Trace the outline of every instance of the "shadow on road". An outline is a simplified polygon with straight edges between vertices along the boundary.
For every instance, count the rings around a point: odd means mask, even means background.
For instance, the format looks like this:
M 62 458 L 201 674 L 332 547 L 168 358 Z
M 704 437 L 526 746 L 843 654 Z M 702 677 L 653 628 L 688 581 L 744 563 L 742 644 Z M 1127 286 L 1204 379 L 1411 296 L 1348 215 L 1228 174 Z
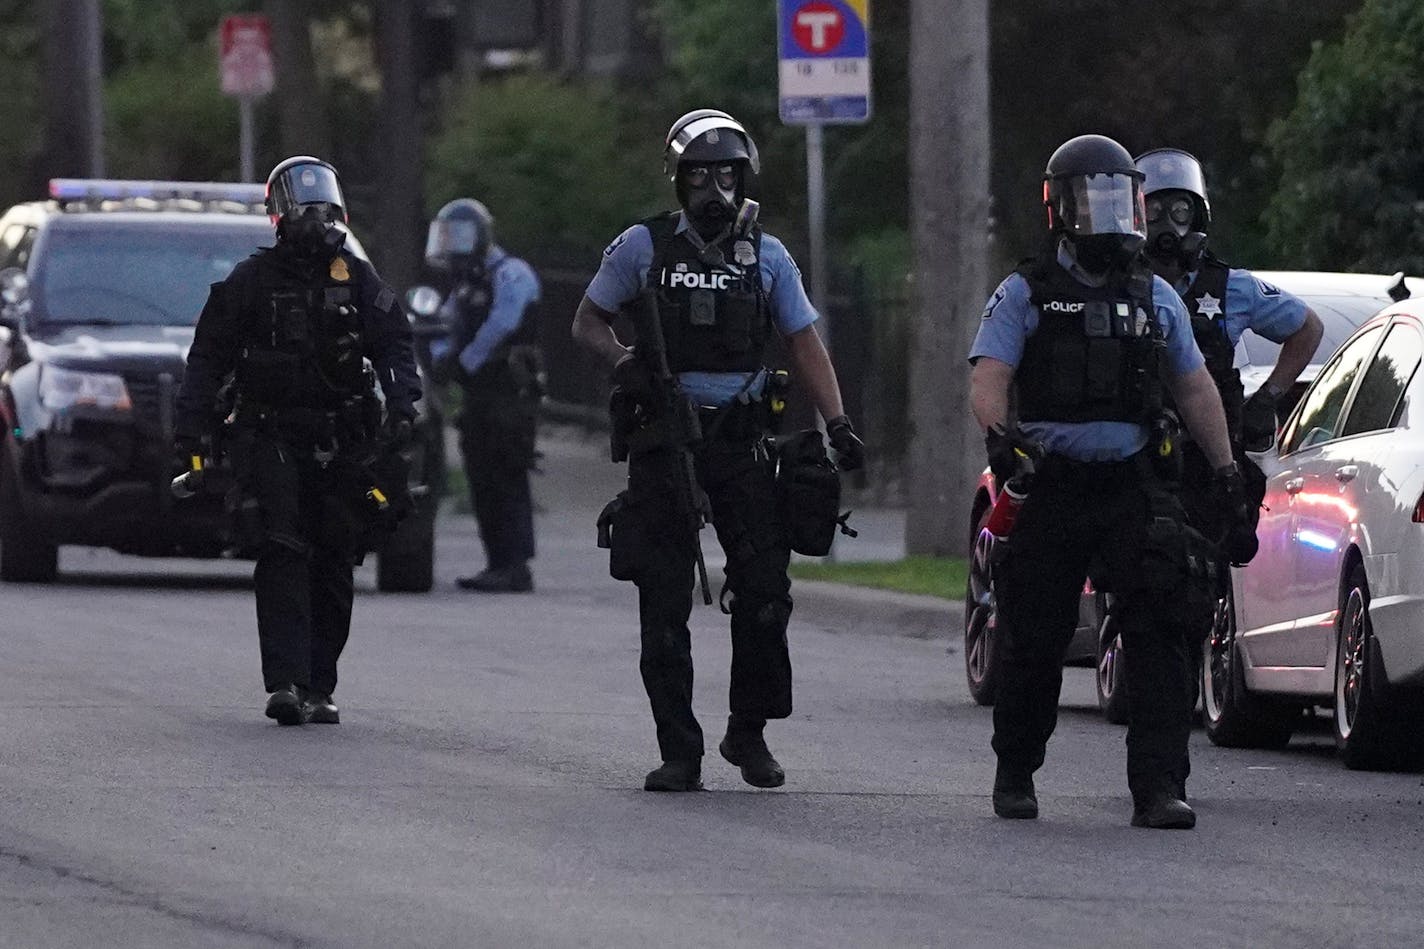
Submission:
M 194 590 L 251 590 L 253 579 L 249 576 L 226 576 L 206 574 L 73 572 L 60 574 L 52 586 L 65 587 L 85 587 Z

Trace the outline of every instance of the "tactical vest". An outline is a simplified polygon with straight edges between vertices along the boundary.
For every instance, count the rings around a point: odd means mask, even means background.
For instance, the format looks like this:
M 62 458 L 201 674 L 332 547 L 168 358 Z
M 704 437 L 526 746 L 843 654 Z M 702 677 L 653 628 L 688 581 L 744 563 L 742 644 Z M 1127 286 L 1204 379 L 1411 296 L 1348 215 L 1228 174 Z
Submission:
M 1153 304 L 1151 272 L 1142 269 L 1105 288 L 1084 286 L 1052 258 L 1026 261 L 1017 271 L 1029 282 L 1031 303 L 1039 312 L 1038 329 L 1026 339 L 1023 357 L 1015 373 L 1019 419 L 1026 421 L 1079 422 L 1114 421 L 1151 424 L 1162 410 L 1161 358 L 1165 343 Z
M 246 312 L 253 315 L 251 330 L 239 360 L 237 376 L 240 394 L 253 403 L 279 408 L 337 408 L 369 389 L 363 361 L 363 323 L 359 302 L 359 277 L 349 255 L 339 253 L 326 267 L 318 267 L 305 281 L 297 270 L 271 258 L 283 251 L 271 248 L 264 252 L 252 292 L 256 296 L 246 304 Z
M 493 287 L 498 270 L 512 258 L 506 256 L 478 279 L 459 281 L 452 290 L 459 304 L 459 314 L 451 335 L 451 351 L 458 354 L 472 342 L 489 317 L 493 307 Z M 499 382 L 508 368 L 509 355 L 516 346 L 537 346 L 538 338 L 535 322 L 526 310 L 515 331 L 506 336 L 476 373 L 468 380 L 476 385 Z
M 1195 277 L 1183 297 L 1189 311 L 1194 338 L 1205 360 L 1207 369 L 1220 392 L 1231 438 L 1234 445 L 1239 442 L 1240 418 L 1244 392 L 1239 372 L 1234 366 L 1235 352 L 1225 328 L 1225 311 L 1229 266 L 1208 252 L 1203 255 Z M 1203 300 L 1206 304 L 1206 313 L 1202 310 Z
M 746 236 L 728 237 L 700 251 L 684 236 L 675 233 L 679 215 L 675 212 L 643 221 L 652 236 L 653 258 L 648 274 L 648 286 L 656 288 L 670 371 L 676 373 L 692 371 L 723 372 L 753 372 L 763 367 L 764 350 L 772 331 L 770 310 L 763 288 L 760 266 L 761 230 L 755 227 Z

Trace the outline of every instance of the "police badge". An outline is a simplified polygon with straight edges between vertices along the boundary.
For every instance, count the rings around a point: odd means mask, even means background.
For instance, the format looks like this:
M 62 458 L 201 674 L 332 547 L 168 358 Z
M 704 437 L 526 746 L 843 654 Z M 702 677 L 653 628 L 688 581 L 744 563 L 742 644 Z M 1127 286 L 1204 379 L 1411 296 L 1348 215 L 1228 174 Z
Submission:
M 751 242 L 746 240 L 736 240 L 733 245 L 734 259 L 737 264 L 744 266 L 750 266 L 756 264 L 757 260 L 754 248 Z

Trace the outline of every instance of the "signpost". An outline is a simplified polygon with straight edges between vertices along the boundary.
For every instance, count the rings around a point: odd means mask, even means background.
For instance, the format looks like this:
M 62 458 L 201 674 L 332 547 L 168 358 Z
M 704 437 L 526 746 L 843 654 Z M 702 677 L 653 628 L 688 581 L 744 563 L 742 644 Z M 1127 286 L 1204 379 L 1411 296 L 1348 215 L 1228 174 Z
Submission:
M 240 153 L 241 181 L 254 181 L 254 164 L 255 142 L 253 107 L 255 100 L 271 92 L 276 81 L 271 48 L 271 27 L 267 16 L 254 14 L 237 14 L 224 17 L 221 24 L 220 67 L 222 93 L 238 98 L 240 121 Z
M 811 249 L 811 299 L 823 318 L 827 318 L 825 243 L 824 124 L 862 123 L 870 119 L 869 0 L 779 0 L 779 35 L 780 117 L 784 123 L 806 125 L 809 224 Z

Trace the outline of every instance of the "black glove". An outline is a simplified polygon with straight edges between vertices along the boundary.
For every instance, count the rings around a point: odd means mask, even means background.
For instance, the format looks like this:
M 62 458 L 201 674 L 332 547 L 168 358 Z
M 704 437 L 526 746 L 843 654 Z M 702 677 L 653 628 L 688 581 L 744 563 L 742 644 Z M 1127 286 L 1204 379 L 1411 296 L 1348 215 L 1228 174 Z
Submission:
M 409 415 L 397 413 L 390 416 L 387 421 L 387 437 L 392 447 L 398 451 L 406 449 L 413 441 L 414 433 L 413 420 Z
M 1246 450 L 1256 452 L 1269 450 L 1274 442 L 1276 433 L 1278 393 L 1268 384 L 1262 386 L 1249 398 L 1244 402 L 1241 411 L 1241 433 L 1243 446 Z
M 850 418 L 843 414 L 826 422 L 826 433 L 831 446 L 837 453 L 836 463 L 841 470 L 850 471 L 861 468 L 864 463 L 864 444 L 854 432 Z
M 1233 463 L 1218 469 L 1214 472 L 1210 495 L 1221 524 L 1220 548 L 1231 563 L 1238 566 L 1243 566 L 1251 561 L 1257 553 L 1259 543 L 1255 532 L 1253 514 L 1246 496 L 1243 478 L 1237 465 Z
M 655 382 L 649 369 L 631 353 L 619 358 L 612 371 L 611 379 L 613 384 L 624 396 L 644 405 L 651 403 L 655 397 L 656 389 Z
M 1001 486 L 1014 477 L 1031 472 L 1035 464 L 1042 459 L 1045 453 L 1042 445 L 1033 441 L 1015 425 L 1011 430 L 996 424 L 987 430 L 985 440 L 988 463 L 997 484 Z

